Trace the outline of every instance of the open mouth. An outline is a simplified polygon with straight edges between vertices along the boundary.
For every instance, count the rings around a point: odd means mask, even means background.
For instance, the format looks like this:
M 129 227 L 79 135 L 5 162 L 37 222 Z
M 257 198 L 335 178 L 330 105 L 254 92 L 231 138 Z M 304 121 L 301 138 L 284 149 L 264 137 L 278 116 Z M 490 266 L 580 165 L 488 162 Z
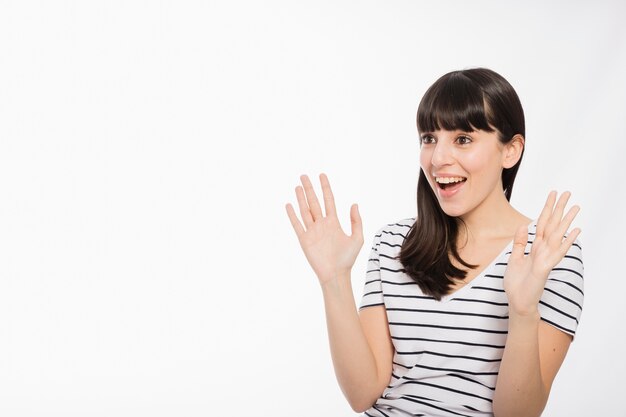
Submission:
M 450 188 L 451 188 L 464 182 L 468 179 L 464 177 L 436 177 L 435 180 L 440 188 L 444 190 Z

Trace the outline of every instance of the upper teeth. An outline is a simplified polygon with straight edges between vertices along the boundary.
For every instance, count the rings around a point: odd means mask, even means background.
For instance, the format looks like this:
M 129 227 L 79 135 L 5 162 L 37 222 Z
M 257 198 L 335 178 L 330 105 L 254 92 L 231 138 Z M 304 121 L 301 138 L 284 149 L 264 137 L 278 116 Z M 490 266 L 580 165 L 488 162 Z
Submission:
M 465 178 L 461 177 L 435 177 L 436 182 L 445 184 L 452 183 L 460 182 L 465 180 Z

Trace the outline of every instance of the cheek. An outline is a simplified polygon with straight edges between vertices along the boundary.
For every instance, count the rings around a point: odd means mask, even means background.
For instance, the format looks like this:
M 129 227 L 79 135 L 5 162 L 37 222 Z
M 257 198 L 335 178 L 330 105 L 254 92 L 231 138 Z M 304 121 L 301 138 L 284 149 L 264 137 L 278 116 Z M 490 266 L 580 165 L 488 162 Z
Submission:
M 420 151 L 420 168 L 423 172 L 426 177 L 427 182 L 432 189 L 436 188 L 436 186 L 431 179 L 430 174 L 432 166 L 431 162 L 432 156 L 429 151 Z
M 427 174 L 430 166 L 431 157 L 430 152 L 422 148 L 420 151 L 419 157 L 420 161 L 420 165 L 424 170 Z
M 481 152 L 477 152 L 467 155 L 464 159 L 464 167 L 470 172 L 480 172 L 485 173 L 494 172 L 498 172 L 502 169 L 498 155 Z

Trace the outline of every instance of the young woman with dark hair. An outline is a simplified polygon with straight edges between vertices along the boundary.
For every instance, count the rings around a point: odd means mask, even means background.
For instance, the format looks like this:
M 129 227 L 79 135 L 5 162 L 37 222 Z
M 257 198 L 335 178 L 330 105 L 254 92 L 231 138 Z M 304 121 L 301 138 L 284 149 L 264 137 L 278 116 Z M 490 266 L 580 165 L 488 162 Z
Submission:
M 417 126 L 420 138 L 420 172 L 417 190 L 417 216 L 386 225 L 376 233 L 368 264 L 364 293 L 358 312 L 351 288 L 351 270 L 363 243 L 361 219 L 356 204 L 350 208 L 351 235 L 344 234 L 339 223 L 328 178 L 320 174 L 325 216 L 308 177 L 303 175 L 296 192 L 302 223 L 290 203 L 286 205 L 287 213 L 307 259 L 318 278 L 323 292 L 332 359 L 339 385 L 353 409 L 370 417 L 419 416 L 539 416 L 546 405 L 551 386 L 571 343 L 582 311 L 583 291 L 583 266 L 578 227 L 568 231 L 579 209 L 576 205 L 565 211 L 570 194 L 551 192 L 541 213 L 535 221 L 514 209 L 509 200 L 525 146 L 524 114 L 517 94 L 505 79 L 491 70 L 480 68 L 446 73 L 427 90 L 417 110 Z

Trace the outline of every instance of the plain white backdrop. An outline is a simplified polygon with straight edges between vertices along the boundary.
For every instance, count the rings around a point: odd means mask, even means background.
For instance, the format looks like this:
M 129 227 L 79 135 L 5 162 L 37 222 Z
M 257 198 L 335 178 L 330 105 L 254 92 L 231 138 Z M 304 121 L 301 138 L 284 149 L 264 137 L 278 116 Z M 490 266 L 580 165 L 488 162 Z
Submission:
M 342 224 L 349 231 L 349 206 L 358 202 L 367 240 L 352 273 L 355 298 L 361 299 L 367 253 L 375 231 L 386 223 L 414 216 L 419 154 L 414 118 L 419 99 L 430 84 L 447 71 L 483 65 L 500 73 L 517 89 L 527 116 L 527 149 L 511 200 L 525 215 L 536 217 L 549 190 L 572 190 L 572 201 L 583 208 L 578 218 L 586 268 L 586 298 L 578 335 L 556 381 L 544 417 L 623 417 L 626 334 L 624 318 L 624 185 L 626 97 L 626 7 L 622 1 L 432 2 L 408 1 L 117 1 L 4 1 L 0 3 L 0 416 L 354 416 L 336 383 L 329 352 L 321 292 L 297 242 L 283 206 L 294 202 L 300 173 L 310 175 L 319 191 L 319 172 L 329 174 Z

